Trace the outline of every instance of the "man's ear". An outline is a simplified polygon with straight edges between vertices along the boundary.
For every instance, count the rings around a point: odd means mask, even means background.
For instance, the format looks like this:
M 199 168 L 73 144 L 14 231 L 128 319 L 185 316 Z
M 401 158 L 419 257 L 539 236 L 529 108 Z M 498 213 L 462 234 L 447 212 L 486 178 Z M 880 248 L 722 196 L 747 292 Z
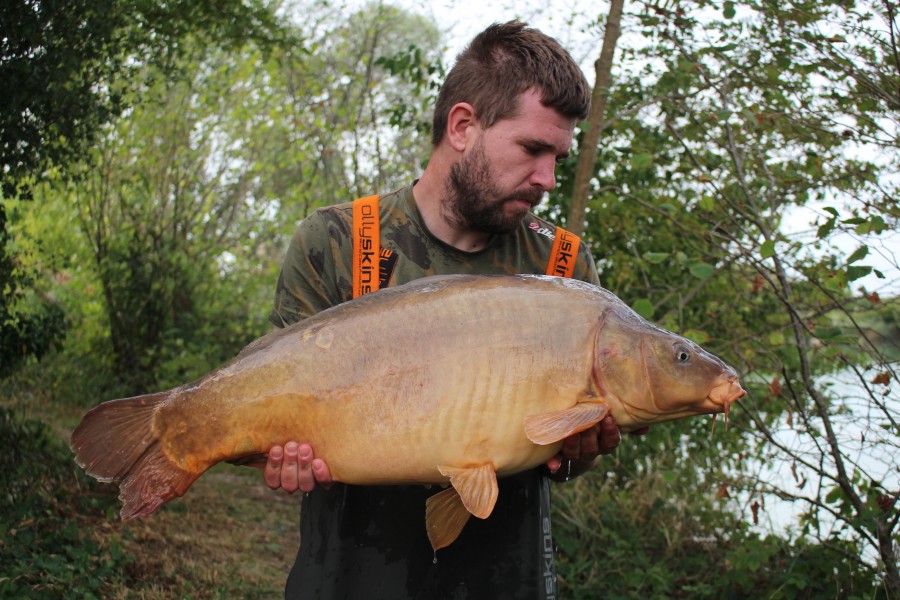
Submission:
M 473 128 L 478 126 L 478 121 L 475 112 L 474 107 L 468 103 L 462 102 L 454 105 L 450 110 L 448 116 L 447 133 L 446 133 L 449 145 L 458 152 L 462 152 L 472 141 Z

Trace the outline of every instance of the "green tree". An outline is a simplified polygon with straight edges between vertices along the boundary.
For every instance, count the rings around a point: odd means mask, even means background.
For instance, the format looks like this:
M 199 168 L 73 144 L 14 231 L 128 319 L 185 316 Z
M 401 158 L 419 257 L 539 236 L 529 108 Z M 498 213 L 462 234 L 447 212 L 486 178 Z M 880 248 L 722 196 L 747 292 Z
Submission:
M 624 0 L 612 0 L 605 26 L 603 43 L 600 55 L 594 63 L 594 84 L 592 92 L 590 115 L 583 127 L 584 131 L 579 143 L 578 162 L 572 189 L 568 215 L 566 220 L 567 226 L 572 233 L 580 236 L 584 229 L 583 224 L 590 181 L 596 169 L 595 158 L 597 145 L 604 127 L 608 94 L 610 89 L 615 50 L 621 31 L 621 20 L 624 7 Z
M 261 333 L 281 250 L 297 222 L 316 207 L 352 198 L 351 187 L 377 185 L 376 177 L 408 181 L 413 167 L 397 167 L 394 176 L 378 167 L 388 156 L 417 155 L 418 139 L 391 129 L 388 122 L 393 98 L 415 99 L 415 84 L 397 80 L 379 93 L 380 83 L 394 77 L 377 58 L 417 43 L 435 43 L 438 37 L 421 19 L 374 4 L 347 20 L 333 18 L 323 5 L 313 4 L 307 14 L 323 13 L 321 19 L 285 29 L 293 43 L 262 47 L 257 44 L 220 49 L 201 34 L 182 39 L 176 55 L 164 63 L 146 63 L 136 74 L 136 82 L 123 96 L 130 110 L 107 127 L 79 168 L 59 174 L 57 184 L 42 186 L 36 198 L 43 205 L 73 205 L 91 265 L 62 285 L 96 289 L 101 294 L 104 311 L 102 343 L 109 343 L 112 372 L 134 392 L 200 375 Z M 51 255 L 59 241 L 46 240 L 41 249 L 32 241 L 47 208 L 37 206 L 30 213 L 19 205 L 22 222 L 16 225 L 17 244 L 33 248 L 33 257 Z M 96 292 L 83 298 L 63 293 L 75 314 L 79 303 L 96 301 Z M 55 289 L 53 268 L 45 274 L 45 288 Z M 52 223 L 43 223 L 43 234 L 57 238 Z M 72 339 L 75 348 L 96 348 L 96 344 Z M 96 337 L 99 330 L 82 322 L 82 331 Z M 72 264 L 53 263 L 71 274 Z M 363 144 L 363 140 L 380 139 L 379 144 Z M 348 26 L 362 36 L 346 35 Z
M 626 21 L 641 40 L 622 49 L 588 202 L 586 237 L 595 248 L 605 284 L 644 314 L 713 348 L 738 367 L 750 394 L 730 421 L 732 434 L 693 449 L 709 459 L 700 465 L 706 493 L 721 486 L 734 497 L 730 505 L 748 518 L 783 499 L 805 506 L 797 531 L 806 544 L 834 552 L 833 560 L 877 580 L 891 598 L 900 594 L 896 550 L 900 482 L 895 466 L 898 408 L 895 386 L 896 329 L 879 341 L 865 323 L 890 323 L 895 308 L 870 287 L 881 280 L 897 285 L 896 262 L 877 269 L 870 261 L 897 224 L 897 134 L 898 114 L 890 96 L 900 89 L 895 37 L 897 20 L 889 3 L 694 3 L 647 3 Z M 789 228 L 788 216 L 812 210 L 811 229 Z M 566 208 L 572 184 L 571 172 L 563 172 L 557 205 Z M 833 385 L 836 372 L 856 378 L 852 394 Z M 846 251 L 832 242 L 840 237 L 856 241 Z M 865 290 L 859 285 L 865 275 L 879 276 Z M 692 436 L 703 436 L 695 424 L 684 424 Z
M 56 166 L 64 166 L 81 157 L 91 146 L 102 127 L 125 109 L 125 92 L 143 63 L 168 64 L 178 51 L 179 41 L 192 31 L 204 31 L 212 44 L 227 45 L 248 37 L 267 42 L 279 37 L 273 13 L 260 2 L 211 3 L 102 0 L 95 2 L 59 2 L 35 0 L 15 0 L 0 10 L 0 30 L 4 31 L 0 52 L 0 76 L 5 90 L 0 101 L 0 192 L 6 198 L 31 196 L 31 186 Z M 0 206 L 0 375 L 5 377 L 30 357 L 39 357 L 63 338 L 63 317 L 59 306 L 32 290 L 33 277 L 22 270 L 18 256 L 10 252 L 6 210 Z
M 332 15 L 316 21 L 318 36 L 299 27 L 312 55 L 286 55 L 283 63 L 298 124 L 294 138 L 314 139 L 322 159 L 314 173 L 323 185 L 316 201 L 303 203 L 302 217 L 317 205 L 338 203 L 405 185 L 420 168 L 430 147 L 426 128 L 422 126 L 421 99 L 430 87 L 422 82 L 423 70 L 437 71 L 434 65 L 440 46 L 440 36 L 434 24 L 419 15 L 379 2 L 371 2 L 349 15 Z
M 579 478 L 554 495 L 553 535 L 559 546 L 560 597 L 575 599 L 680 598 L 793 599 L 832 597 L 871 597 L 876 588 L 868 570 L 850 561 L 835 561 L 828 547 L 776 535 L 762 535 L 728 508 L 729 501 L 720 483 L 705 481 L 700 474 L 707 470 L 701 443 L 689 448 L 673 429 L 662 425 L 649 433 L 650 438 L 625 442 L 615 457 L 606 457 L 597 467 L 605 472 Z M 668 451 L 657 451 L 655 447 L 664 444 Z
M 298 222 L 316 208 L 404 185 L 415 174 L 427 150 L 418 112 L 412 117 L 412 107 L 420 107 L 428 86 L 404 76 L 406 72 L 396 64 L 412 52 L 422 61 L 434 62 L 441 39 L 434 25 L 421 17 L 381 3 L 372 3 L 348 14 L 325 2 L 288 3 L 284 8 L 292 24 L 284 26 L 291 43 L 272 48 L 266 67 L 267 79 L 260 83 L 272 98 L 268 120 L 260 124 L 267 133 L 256 137 L 263 145 L 257 166 L 266 187 L 265 193 L 276 202 L 282 240 L 287 240 Z M 278 261 L 281 245 L 273 249 L 272 261 Z
M 67 191 L 67 200 L 77 207 L 81 232 L 90 249 L 102 291 L 117 375 L 140 391 L 157 384 L 162 364 L 173 355 L 184 363 L 171 375 L 185 377 L 191 366 L 209 367 L 209 362 L 186 360 L 185 348 L 221 362 L 235 349 L 233 341 L 218 347 L 202 335 L 212 314 L 246 320 L 247 305 L 233 289 L 230 293 L 231 312 L 217 296 L 249 262 L 236 260 L 236 256 L 255 256 L 256 249 L 271 235 L 272 201 L 260 192 L 259 162 L 265 145 L 260 137 L 267 129 L 270 95 L 263 93 L 266 77 L 255 70 L 261 56 L 252 50 L 238 56 L 208 48 L 198 39 L 194 56 L 185 55 L 194 65 L 178 65 L 186 75 L 167 80 L 148 68 L 140 104 L 135 103 L 128 115 L 107 132 L 77 180 Z M 241 344 L 262 332 L 241 332 Z
M 33 283 L 38 275 L 23 268 L 20 260 L 14 261 L 9 250 L 12 246 L 6 226 L 6 209 L 0 200 L 0 379 L 10 376 L 30 357 L 40 359 L 56 344 L 62 341 L 65 330 L 65 315 L 61 307 L 49 297 L 41 293 Z
M 4 42 L 0 47 L 0 77 L 7 87 L 0 105 L 0 152 L 2 156 L 4 192 L 11 196 L 19 180 L 39 173 L 50 164 L 65 164 L 78 157 L 91 145 L 101 126 L 120 114 L 126 105 L 122 90 L 137 72 L 139 63 L 169 61 L 183 37 L 197 31 L 205 31 L 211 42 L 225 45 L 237 43 L 245 39 L 272 40 L 278 32 L 273 15 L 261 2 L 158 2 L 151 0 L 127 2 L 115 0 L 57 2 L 36 0 L 18 0 L 8 4 L 0 14 L 0 27 L 4 32 Z

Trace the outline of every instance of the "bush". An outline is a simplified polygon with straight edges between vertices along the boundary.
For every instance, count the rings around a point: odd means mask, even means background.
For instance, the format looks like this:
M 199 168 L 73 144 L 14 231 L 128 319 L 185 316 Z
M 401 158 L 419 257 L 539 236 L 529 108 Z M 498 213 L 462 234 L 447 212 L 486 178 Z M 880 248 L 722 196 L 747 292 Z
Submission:
M 18 419 L 11 410 L 0 406 L 0 530 L 8 532 L 0 541 L 0 597 L 33 598 L 103 598 L 108 585 L 123 578 L 128 559 L 123 553 L 120 539 L 113 537 L 101 540 L 93 536 L 95 520 L 105 519 L 108 513 L 115 510 L 115 498 L 96 490 L 75 465 L 68 448 L 40 421 Z

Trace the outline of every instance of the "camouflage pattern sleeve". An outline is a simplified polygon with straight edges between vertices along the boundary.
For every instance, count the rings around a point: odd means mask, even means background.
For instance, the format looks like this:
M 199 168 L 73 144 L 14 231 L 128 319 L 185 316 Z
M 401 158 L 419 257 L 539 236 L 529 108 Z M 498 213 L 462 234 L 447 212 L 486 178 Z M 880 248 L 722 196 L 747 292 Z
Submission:
M 283 262 L 276 286 L 274 307 L 268 319 L 276 327 L 285 327 L 342 302 L 350 298 L 350 282 L 346 273 L 340 272 L 338 265 L 343 264 L 340 255 L 349 251 L 352 242 L 350 235 L 352 213 L 342 205 L 318 210 L 301 222 L 294 234 Z
M 576 264 L 576 270 L 572 277 L 595 285 L 600 286 L 599 275 L 589 246 L 582 240 L 579 249 L 579 255 Z

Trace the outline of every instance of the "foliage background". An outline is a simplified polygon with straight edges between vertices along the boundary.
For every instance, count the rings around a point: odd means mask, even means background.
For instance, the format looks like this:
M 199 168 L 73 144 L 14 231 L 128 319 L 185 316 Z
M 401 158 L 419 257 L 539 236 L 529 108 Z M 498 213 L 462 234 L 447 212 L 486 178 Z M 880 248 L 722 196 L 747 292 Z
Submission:
M 184 383 L 218 365 L 269 328 L 266 317 L 282 252 L 297 222 L 317 207 L 406 184 L 420 171 L 427 152 L 431 100 L 456 49 L 490 20 L 522 17 L 559 38 L 590 71 L 606 27 L 606 8 L 519 3 L 473 20 L 471 3 L 434 7 L 299 1 L 275 3 L 122 3 L 111 1 L 75 11 L 44 2 L 20 2 L 4 15 L 22 36 L 3 47 L 0 76 L 19 82 L 2 108 L 4 198 L 0 210 L 0 375 L 3 475 L 0 593 L 21 596 L 264 596 L 278 594 L 295 543 L 295 503 L 264 491 L 256 474 L 222 468 L 146 524 L 116 524 L 114 492 L 85 479 L 71 463 L 63 440 L 85 410 L 101 401 Z M 728 430 L 697 419 L 654 428 L 646 438 L 629 439 L 591 473 L 553 492 L 562 597 L 898 598 L 898 423 L 897 182 L 899 73 L 896 14 L 891 2 L 626 2 L 606 100 L 597 149 L 586 147 L 586 122 L 542 212 L 568 227 L 581 223 L 606 285 L 643 315 L 698 341 L 737 367 L 750 394 L 731 415 Z M 591 174 L 585 214 L 570 214 L 576 164 L 587 159 Z M 212 564 L 244 564 L 251 555 L 260 569 L 239 568 L 223 579 Z M 213 534 L 227 520 L 231 538 Z M 211 543 L 229 552 L 211 555 Z

